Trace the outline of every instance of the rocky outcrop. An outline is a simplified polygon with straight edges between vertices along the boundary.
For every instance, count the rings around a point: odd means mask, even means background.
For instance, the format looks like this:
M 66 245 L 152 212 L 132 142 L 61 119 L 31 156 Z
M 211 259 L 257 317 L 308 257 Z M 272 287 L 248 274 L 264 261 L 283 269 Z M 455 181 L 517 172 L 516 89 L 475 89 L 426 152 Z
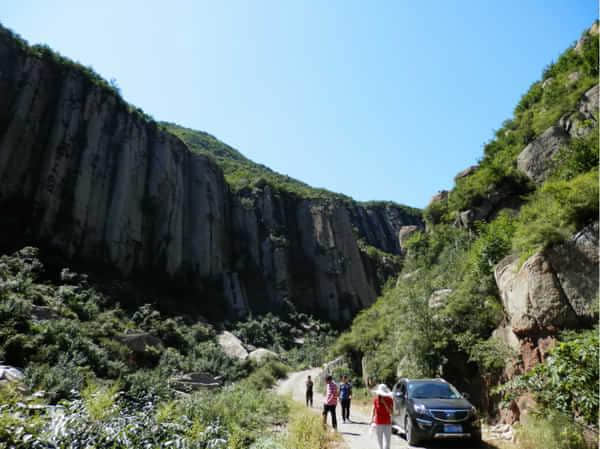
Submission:
M 465 178 L 475 173 L 478 168 L 478 165 L 473 165 L 463 170 L 456 175 L 455 174 L 454 180 L 455 182 L 459 180 L 460 179 Z
M 446 303 L 448 298 L 452 293 L 453 289 L 440 289 L 433 291 L 428 300 L 428 305 L 430 309 L 438 309 L 444 307 Z
M 519 155 L 517 161 L 517 167 L 531 179 L 537 183 L 543 182 L 546 178 L 549 170 L 552 166 L 552 156 L 564 145 L 568 142 L 569 136 L 563 127 L 559 126 L 552 126 L 545 131 L 531 143 L 527 145 Z
M 595 306 L 599 293 L 598 278 L 598 222 L 585 228 L 566 242 L 531 256 L 519 269 L 519 260 L 514 256 L 509 256 L 501 261 L 495 268 L 495 277 L 512 332 L 520 338 L 536 335 L 554 334 L 561 329 L 579 326 L 587 326 L 597 320 L 597 310 Z
M 411 236 L 422 229 L 422 228 L 412 225 L 407 226 L 402 226 L 398 233 L 398 239 L 401 251 L 404 253 L 407 249 L 406 243 Z
M 424 226 L 417 214 L 389 203 L 362 204 L 340 199 L 307 199 L 263 184 L 248 190 L 231 193 L 220 168 L 208 157 L 190 152 L 183 142 L 124 102 L 104 81 L 86 69 L 49 52 L 32 49 L 0 27 L 0 249 L 10 249 L 30 243 L 54 251 L 69 259 L 107 270 L 119 277 L 164 285 L 169 292 L 185 292 L 185 301 L 197 303 L 199 314 L 223 308 L 230 316 L 293 307 L 333 321 L 349 321 L 357 311 L 373 302 L 380 291 L 380 271 L 373 260 L 362 255 L 358 240 L 386 253 L 400 255 L 399 229 L 406 225 Z
M 504 370 L 507 378 L 528 370 L 544 360 L 556 341 L 557 334 L 562 330 L 572 328 L 576 329 L 590 327 L 599 320 L 597 305 L 599 290 L 599 261 L 598 222 L 587 226 L 567 241 L 537 253 L 526 260 L 521 267 L 517 256 L 508 256 L 497 265 L 494 273 L 503 304 L 506 318 L 505 322 L 493 332 L 493 337 L 499 339 L 514 350 L 519 355 L 518 362 Z M 507 409 L 503 421 L 508 422 L 525 409 L 515 402 L 513 409 Z
M 207 389 L 212 389 L 220 387 L 222 384 L 222 379 L 219 377 L 215 377 L 210 374 L 201 372 L 194 373 L 189 373 L 181 376 L 177 376 L 169 379 L 169 386 L 175 390 L 183 392 L 188 392 Z
M 503 260 L 497 267 L 495 271 L 496 282 L 500 291 L 505 311 L 508 315 L 510 324 L 515 335 L 524 337 L 530 334 L 544 332 L 556 332 L 560 329 L 567 327 L 573 327 L 577 321 L 576 316 L 569 304 L 555 273 L 546 257 L 542 254 L 538 253 L 528 259 L 519 270 L 519 258 L 513 257 Z
M 259 348 L 249 353 L 248 358 L 254 361 L 259 364 L 264 362 L 270 359 L 278 359 L 279 357 L 275 352 L 268 350 L 264 348 Z
M 119 337 L 119 341 L 129 348 L 133 352 L 140 355 L 146 355 L 153 351 L 160 351 L 162 347 L 162 343 L 160 339 L 144 332 L 128 334 Z
M 4 383 L 10 382 L 11 383 L 20 382 L 24 381 L 25 377 L 22 371 L 19 369 L 9 365 L 5 365 L 0 363 L 0 386 Z
M 222 173 L 209 158 L 191 153 L 180 140 L 163 131 L 153 122 L 136 113 L 121 99 L 72 65 L 48 56 L 26 51 L 0 32 L 0 205 L 5 238 L 19 235 L 57 249 L 70 258 L 94 261 L 113 267 L 125 276 L 141 273 L 154 273 L 160 277 L 173 278 L 185 275 L 198 279 L 222 274 L 226 259 L 226 241 L 228 202 L 226 187 Z
M 240 360 L 245 360 L 248 356 L 248 352 L 243 345 L 241 341 L 234 335 L 227 331 L 225 331 L 217 336 L 217 341 L 220 346 L 225 354 L 230 357 Z
M 577 106 L 576 110 L 561 117 L 557 124 L 549 128 L 524 148 L 517 158 L 517 168 L 538 184 L 544 182 L 553 166 L 553 157 L 562 146 L 567 145 L 571 138 L 583 137 L 589 134 L 597 125 L 600 90 L 600 86 L 597 84 L 584 93 Z

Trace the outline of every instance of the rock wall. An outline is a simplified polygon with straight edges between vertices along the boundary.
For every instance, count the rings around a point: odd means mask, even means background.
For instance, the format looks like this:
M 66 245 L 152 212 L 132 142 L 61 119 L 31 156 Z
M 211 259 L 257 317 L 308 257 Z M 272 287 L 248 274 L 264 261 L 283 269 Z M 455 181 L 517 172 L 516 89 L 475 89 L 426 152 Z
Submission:
M 421 221 L 393 206 L 384 206 L 380 209 L 366 208 L 340 201 L 308 200 L 277 191 L 267 185 L 258 190 L 241 192 L 232 200 L 233 266 L 247 288 L 248 297 L 235 299 L 236 303 L 248 303 L 253 310 L 283 308 L 289 303 L 334 320 L 348 321 L 359 310 L 371 304 L 380 292 L 372 262 L 361 254 L 357 240 L 361 239 L 368 244 L 393 254 L 400 254 L 398 231 L 404 224 L 422 225 Z
M 227 263 L 227 230 L 228 196 L 223 174 L 209 158 L 190 153 L 183 143 L 137 113 L 132 112 L 124 101 L 73 66 L 69 67 L 46 56 L 38 57 L 27 52 L 5 35 L 0 40 L 0 203 L 4 228 L 11 227 L 13 232 L 4 233 L 4 238 L 12 238 L 19 231 L 27 238 L 59 249 L 70 258 L 92 259 L 114 267 L 124 275 L 153 272 L 172 278 L 185 274 L 197 277 L 209 277 L 222 273 Z
M 194 302 L 217 302 L 233 315 L 293 306 L 335 321 L 348 321 L 359 310 L 373 302 L 380 290 L 372 260 L 362 256 L 358 240 L 391 254 L 400 254 L 399 231 L 403 225 L 423 226 L 420 219 L 390 204 L 363 206 L 348 201 L 308 200 L 264 186 L 252 191 L 230 192 L 220 168 L 208 157 L 191 153 L 181 141 L 131 107 L 103 82 L 82 68 L 47 51 L 35 51 L 0 28 L 0 247 L 6 248 L 19 242 L 53 248 L 69 259 L 108 266 L 124 278 L 141 278 L 199 292 Z M 210 296 L 203 287 L 210 283 L 220 294 Z

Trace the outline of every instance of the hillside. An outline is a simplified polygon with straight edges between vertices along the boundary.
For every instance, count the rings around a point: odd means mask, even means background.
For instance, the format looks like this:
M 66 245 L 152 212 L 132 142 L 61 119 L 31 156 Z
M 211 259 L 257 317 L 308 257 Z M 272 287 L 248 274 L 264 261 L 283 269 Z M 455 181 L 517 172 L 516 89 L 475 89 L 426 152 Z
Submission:
M 442 376 L 469 393 L 490 417 L 512 424 L 530 409 L 533 396 L 544 410 L 559 411 L 583 424 L 598 426 L 598 349 L 597 330 L 590 332 L 598 319 L 598 23 L 543 71 L 542 79 L 534 83 L 515 108 L 513 119 L 506 120 L 485 147 L 480 163 L 456 175 L 454 189 L 438 193 L 424 212 L 428 230 L 414 234 L 407 243 L 407 258 L 396 285 L 386 291 L 373 306 L 357 315 L 350 330 L 342 335 L 333 348 L 333 355 L 346 355 L 354 370 L 366 380 L 386 379 L 389 383 L 402 376 Z M 563 365 L 560 375 L 553 371 Z M 511 380 L 505 387 L 496 387 Z

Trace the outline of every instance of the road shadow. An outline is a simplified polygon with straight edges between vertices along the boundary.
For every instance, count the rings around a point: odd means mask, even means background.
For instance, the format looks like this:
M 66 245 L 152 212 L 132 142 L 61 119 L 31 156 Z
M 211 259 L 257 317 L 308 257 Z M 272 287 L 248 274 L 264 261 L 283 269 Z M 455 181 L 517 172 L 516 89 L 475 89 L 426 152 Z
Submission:
M 342 431 L 343 432 L 338 432 L 342 435 L 356 436 L 360 436 L 363 434 L 358 433 Z
M 451 441 L 435 441 L 427 442 L 418 446 L 409 446 L 410 448 L 419 449 L 499 449 L 499 446 L 494 445 L 483 441 L 480 445 L 474 445 L 468 441 L 454 440 L 456 441 L 449 440 Z M 404 440 L 406 439 L 400 434 L 396 434 L 395 436 Z
M 362 421 L 355 421 L 351 420 L 347 422 L 350 424 L 367 425 L 371 424 L 370 423 Z

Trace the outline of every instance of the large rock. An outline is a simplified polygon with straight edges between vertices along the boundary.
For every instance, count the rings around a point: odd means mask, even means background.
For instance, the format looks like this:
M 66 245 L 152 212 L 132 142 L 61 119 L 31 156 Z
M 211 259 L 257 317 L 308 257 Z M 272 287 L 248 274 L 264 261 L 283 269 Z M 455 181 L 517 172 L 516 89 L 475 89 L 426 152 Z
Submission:
M 264 348 L 259 348 L 249 353 L 248 357 L 252 360 L 259 364 L 269 359 L 277 359 L 279 358 L 278 354 L 274 352 Z
M 428 304 L 429 308 L 434 309 L 438 309 L 442 307 L 446 304 L 448 298 L 454 290 L 451 289 L 440 289 L 433 291 L 428 300 Z
M 560 148 L 568 142 L 569 135 L 563 127 L 557 125 L 549 128 L 533 141 L 524 148 L 517 158 L 517 168 L 521 171 L 536 183 L 540 183 L 545 180 L 552 165 L 552 157 Z
M 594 36 L 598 35 L 599 31 L 599 23 L 595 22 L 586 33 L 583 34 L 577 42 L 574 48 L 576 52 L 581 53 L 583 49 L 583 46 L 586 40 L 591 38 Z
M 509 347 L 516 351 L 520 351 L 521 347 L 520 341 L 514 333 L 511 326 L 501 325 L 492 332 L 492 337 L 497 339 L 501 341 Z
M 598 114 L 600 90 L 600 85 L 597 84 L 584 93 L 578 104 L 576 111 L 568 113 L 562 116 L 559 121 L 559 126 L 563 127 L 568 132 L 571 137 L 584 137 L 594 130 L 598 120 Z
M 155 350 L 159 350 L 162 346 L 161 340 L 145 332 L 129 334 L 118 336 L 118 340 L 134 352 L 140 354 L 146 354 L 150 351 Z
M 406 241 L 413 235 L 417 232 L 419 232 L 422 228 L 418 226 L 412 225 L 408 225 L 401 227 L 398 233 L 398 237 L 399 245 L 402 251 L 406 251 Z
M 191 391 L 195 391 L 203 389 L 211 389 L 216 388 L 222 385 L 222 381 L 220 377 L 215 377 L 210 374 L 201 372 L 196 372 L 194 373 L 190 373 L 180 376 L 175 377 L 169 380 L 169 384 L 173 389 L 186 392 Z
M 520 268 L 517 256 L 507 256 L 495 268 L 495 277 L 512 330 L 519 338 L 530 335 L 554 333 L 561 329 L 576 326 L 589 326 L 598 320 L 597 302 L 599 293 L 598 271 L 599 267 L 599 226 L 597 221 L 587 226 L 567 241 L 531 256 Z M 509 339 L 504 339 L 513 346 Z
M 235 358 L 239 360 L 245 360 L 248 356 L 248 352 L 243 345 L 241 341 L 234 335 L 227 331 L 225 331 L 217 336 L 217 341 L 225 353 L 227 355 L 232 358 Z
M 454 181 L 456 182 L 460 179 L 470 176 L 475 173 L 478 168 L 478 165 L 473 165 L 461 171 L 454 177 Z
M 25 377 L 22 371 L 19 369 L 9 365 L 0 364 L 0 382 L 12 382 L 10 383 L 18 382 L 22 382 Z
M 497 266 L 494 273 L 506 313 L 513 331 L 518 336 L 525 336 L 531 334 L 543 332 L 556 332 L 560 329 L 572 327 L 577 323 L 577 318 L 564 293 L 548 259 L 541 252 L 530 257 L 519 269 L 519 259 L 514 256 L 509 256 L 501 261 Z
M 598 222 L 588 226 L 564 243 L 551 248 L 546 252 L 546 256 L 556 274 L 562 290 L 565 294 L 571 307 L 581 321 L 591 323 L 597 321 L 597 305 L 599 289 L 599 281 L 598 277 L 599 267 L 599 242 L 598 237 L 599 229 Z

